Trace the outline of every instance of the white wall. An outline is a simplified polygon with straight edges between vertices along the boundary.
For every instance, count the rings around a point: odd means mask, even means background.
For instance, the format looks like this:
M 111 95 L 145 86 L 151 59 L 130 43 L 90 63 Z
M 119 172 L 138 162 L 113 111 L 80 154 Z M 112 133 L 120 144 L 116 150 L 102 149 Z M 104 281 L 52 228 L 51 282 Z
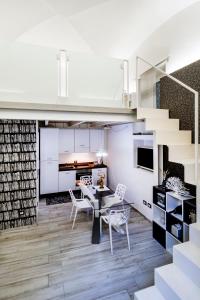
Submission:
M 166 67 L 167 67 L 166 71 L 170 73 L 195 61 L 200 59 L 200 15 L 200 3 L 199 1 L 184 10 L 171 18 L 166 22 L 147 39 L 141 45 L 133 55 L 130 61 L 132 66 L 133 72 L 133 79 L 135 79 L 135 60 L 136 54 L 144 58 L 150 62 L 154 64 L 169 56 L 169 60 Z
M 118 183 L 124 183 L 127 187 L 127 191 L 125 197 L 126 200 L 131 203 L 134 203 L 134 207 L 147 217 L 148 219 L 152 220 L 152 209 L 150 209 L 146 206 L 143 205 L 143 199 L 152 204 L 152 186 L 157 184 L 157 171 L 153 172 L 148 171 L 137 168 L 135 168 L 134 161 L 134 155 L 133 140 L 134 142 L 133 130 L 137 127 L 136 131 L 140 131 L 140 129 L 137 122 L 133 124 L 121 125 L 113 126 L 108 132 L 108 172 L 109 184 L 112 189 L 115 189 Z

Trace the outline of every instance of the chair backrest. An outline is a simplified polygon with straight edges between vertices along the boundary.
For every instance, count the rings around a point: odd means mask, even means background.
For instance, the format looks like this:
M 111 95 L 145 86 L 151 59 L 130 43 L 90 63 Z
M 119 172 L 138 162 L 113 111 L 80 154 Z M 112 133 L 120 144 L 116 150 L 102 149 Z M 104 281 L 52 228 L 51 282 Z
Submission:
M 128 221 L 130 214 L 130 207 L 129 207 L 127 208 L 126 208 L 118 210 L 110 210 L 109 215 L 109 216 L 108 220 L 111 221 L 112 225 L 114 223 L 116 225 L 120 225 L 118 226 L 128 223 Z
M 93 177 L 89 175 L 84 175 L 86 176 L 81 176 L 80 178 L 80 182 L 87 186 L 92 186 L 93 184 Z
M 95 200 L 96 202 L 96 199 L 89 188 L 85 184 L 81 183 L 80 186 L 81 191 L 83 194 L 83 195 L 88 197 L 90 201 L 94 202 Z
M 73 205 L 76 205 L 76 199 L 72 190 L 70 189 L 69 188 L 69 192 Z
M 119 197 L 120 201 L 123 201 L 124 199 L 125 194 L 126 190 L 126 186 L 122 184 L 118 184 L 116 188 L 115 195 L 115 196 Z

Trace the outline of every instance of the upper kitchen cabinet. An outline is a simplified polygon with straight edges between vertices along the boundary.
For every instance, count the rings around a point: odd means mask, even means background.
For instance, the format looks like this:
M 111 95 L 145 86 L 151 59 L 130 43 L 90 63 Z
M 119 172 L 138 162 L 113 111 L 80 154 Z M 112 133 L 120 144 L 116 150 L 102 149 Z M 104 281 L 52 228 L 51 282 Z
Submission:
M 89 129 L 75 129 L 75 152 L 80 153 L 86 153 L 90 151 L 90 142 L 89 133 Z
M 54 160 L 58 160 L 58 153 L 59 129 L 55 128 L 41 128 L 40 131 L 40 161 L 47 161 Z
M 103 151 L 104 149 L 104 130 L 102 129 L 90 129 L 90 152 L 96 152 Z
M 73 153 L 75 150 L 74 131 L 74 129 L 59 129 L 59 153 Z

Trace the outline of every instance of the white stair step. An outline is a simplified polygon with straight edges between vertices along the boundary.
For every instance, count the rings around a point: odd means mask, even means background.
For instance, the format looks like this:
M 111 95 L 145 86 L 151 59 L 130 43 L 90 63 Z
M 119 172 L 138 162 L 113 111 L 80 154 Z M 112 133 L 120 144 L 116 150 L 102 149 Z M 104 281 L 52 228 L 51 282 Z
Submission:
M 177 119 L 166 119 L 163 123 L 163 119 L 162 118 L 158 119 L 154 118 L 146 118 L 145 121 L 145 129 L 148 130 L 162 130 L 171 131 L 175 130 L 175 131 L 179 130 L 179 120 Z
M 151 300 L 165 300 L 165 299 L 159 291 L 155 286 L 151 286 L 153 287 L 146 288 L 135 293 L 134 296 L 134 300 L 148 300 L 146 299 Z
M 191 131 L 156 131 L 156 143 L 159 145 L 184 145 L 191 144 Z
M 194 159 L 195 155 L 195 149 L 194 144 L 190 144 L 188 145 L 169 145 L 169 161 L 176 162 L 178 162 L 178 160 L 185 159 Z
M 200 223 L 193 223 L 195 224 L 191 224 L 189 230 L 190 241 L 196 245 L 198 247 L 200 247 Z
M 193 159 L 176 159 L 175 162 L 183 165 L 184 167 L 184 181 L 191 184 L 196 184 L 195 181 L 195 160 Z M 200 159 L 199 161 L 199 168 L 200 166 Z M 200 179 L 200 173 L 199 175 L 199 181 Z
M 169 117 L 169 110 L 165 109 L 161 109 L 147 108 L 137 108 L 137 119 L 156 118 L 155 119 L 161 118 L 162 119 L 168 119 Z
M 160 292 L 166 299 L 173 300 L 199 300 L 200 298 L 200 288 L 192 282 L 192 280 L 187 276 L 174 264 L 169 264 L 169 265 L 155 269 L 155 284 L 157 288 L 158 288 Z
M 196 185 L 195 178 L 195 160 L 193 159 L 176 159 L 174 162 L 181 164 L 184 166 L 184 181 L 188 183 Z M 200 158 L 199 160 L 199 168 L 200 166 Z M 200 180 L 200 173 L 199 175 L 199 182 Z M 169 161 L 171 161 L 170 159 Z
M 200 287 L 200 248 L 196 246 L 191 242 L 187 242 L 173 247 L 173 261 L 175 264 L 177 266 L 190 277 L 190 278 L 194 283 Z

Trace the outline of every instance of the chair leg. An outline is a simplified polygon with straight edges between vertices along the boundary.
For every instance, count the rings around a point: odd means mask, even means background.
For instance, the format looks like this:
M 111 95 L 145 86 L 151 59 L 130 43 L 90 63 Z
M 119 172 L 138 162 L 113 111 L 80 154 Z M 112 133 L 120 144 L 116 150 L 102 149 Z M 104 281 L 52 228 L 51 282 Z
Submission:
M 127 236 L 128 248 L 130 252 L 130 243 L 129 236 L 128 223 L 126 223 L 126 232 Z
M 111 253 L 113 256 L 113 250 L 112 237 L 112 226 L 109 222 L 109 231 L 110 241 Z
M 72 207 L 72 208 L 70 216 L 70 221 L 71 219 L 73 214 L 74 206 L 73 204 Z
M 77 215 L 78 209 L 76 208 L 73 222 L 72 226 L 72 230 L 74 228 L 75 222 Z

